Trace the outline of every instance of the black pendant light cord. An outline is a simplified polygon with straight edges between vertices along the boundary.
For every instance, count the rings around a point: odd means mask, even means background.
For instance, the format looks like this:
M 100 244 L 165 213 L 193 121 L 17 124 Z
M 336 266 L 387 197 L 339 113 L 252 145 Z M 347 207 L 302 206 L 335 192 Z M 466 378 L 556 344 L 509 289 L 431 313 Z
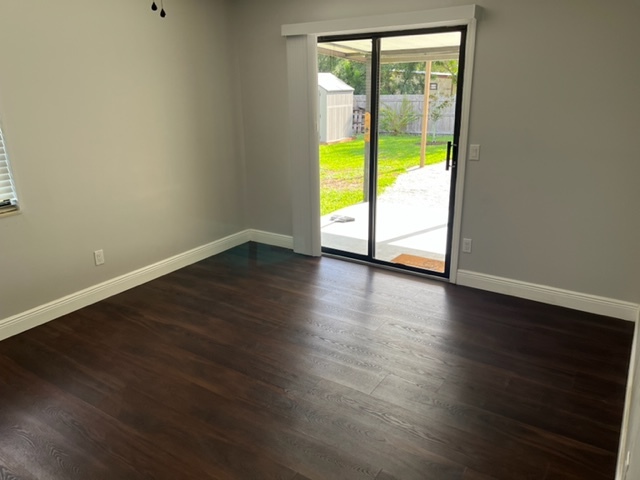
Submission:
M 166 13 L 163 7 L 163 0 L 160 0 L 160 17 L 164 18 L 165 16 L 166 18 Z M 157 11 L 158 9 L 158 7 L 154 0 L 151 7 L 152 11 Z

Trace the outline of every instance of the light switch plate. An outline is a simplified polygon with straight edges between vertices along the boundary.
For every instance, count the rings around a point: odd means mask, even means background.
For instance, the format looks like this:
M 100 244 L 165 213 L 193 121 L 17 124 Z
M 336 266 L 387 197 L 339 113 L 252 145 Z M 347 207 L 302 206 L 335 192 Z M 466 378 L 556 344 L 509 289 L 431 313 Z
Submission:
M 469 147 L 469 160 L 471 160 L 478 161 L 480 156 L 480 145 L 478 144 L 471 144 Z

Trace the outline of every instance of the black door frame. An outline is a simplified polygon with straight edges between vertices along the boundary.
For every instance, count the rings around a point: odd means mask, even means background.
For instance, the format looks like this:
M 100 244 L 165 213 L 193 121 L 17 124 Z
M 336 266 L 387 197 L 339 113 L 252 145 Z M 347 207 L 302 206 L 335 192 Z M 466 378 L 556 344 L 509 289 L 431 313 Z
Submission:
M 461 126 L 462 106 L 466 53 L 467 25 L 427 28 L 384 32 L 342 35 L 320 36 L 317 40 L 317 44 L 335 41 L 362 40 L 372 40 L 371 91 L 371 122 L 370 126 L 371 138 L 369 144 L 368 186 L 369 197 L 367 255 L 350 252 L 322 246 L 322 252 L 328 254 L 392 268 L 441 278 L 449 280 L 452 254 L 452 243 L 455 208 L 456 187 L 458 160 L 458 148 Z M 377 204 L 377 169 L 379 109 L 380 97 L 379 92 L 380 72 L 381 38 L 427 34 L 447 33 L 445 32 L 460 32 L 461 36 L 458 60 L 458 72 L 451 166 L 451 170 L 445 263 L 444 273 L 390 262 L 375 258 L 375 247 Z

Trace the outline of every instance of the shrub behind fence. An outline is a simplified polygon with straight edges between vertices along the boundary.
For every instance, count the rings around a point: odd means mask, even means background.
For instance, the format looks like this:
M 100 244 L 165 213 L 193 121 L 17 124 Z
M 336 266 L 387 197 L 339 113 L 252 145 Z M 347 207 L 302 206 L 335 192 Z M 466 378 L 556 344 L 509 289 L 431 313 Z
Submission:
M 406 133 L 419 135 L 422 131 L 422 116 L 424 101 L 424 95 L 380 95 L 380 104 L 399 112 L 404 97 L 406 97 L 411 103 L 415 111 L 420 115 L 419 119 L 408 126 Z M 434 108 L 441 102 L 448 98 L 453 100 L 450 104 L 442 109 L 442 116 L 436 121 L 429 117 L 428 130 L 429 135 L 452 135 L 454 130 L 455 110 L 455 96 L 436 99 L 431 99 L 430 104 L 430 108 Z M 366 105 L 366 95 L 354 95 L 354 110 L 359 109 L 364 109 Z M 354 132 L 361 133 L 357 123 L 354 122 Z

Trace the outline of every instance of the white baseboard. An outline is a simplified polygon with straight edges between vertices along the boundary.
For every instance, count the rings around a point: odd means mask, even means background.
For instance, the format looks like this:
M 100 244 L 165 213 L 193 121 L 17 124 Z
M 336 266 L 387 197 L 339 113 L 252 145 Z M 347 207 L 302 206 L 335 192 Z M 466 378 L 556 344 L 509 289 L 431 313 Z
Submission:
M 249 241 L 257 242 L 289 249 L 293 249 L 293 238 L 289 236 L 252 229 L 248 229 L 221 239 L 85 289 L 5 319 L 0 319 L 0 340 L 4 339 L 144 283 Z M 607 298 L 590 295 L 463 270 L 457 270 L 457 283 L 461 285 L 565 307 L 637 322 L 640 314 L 640 305 Z
M 290 236 L 288 236 L 253 229 L 248 231 L 249 232 L 251 241 L 269 245 L 276 246 L 288 249 L 293 249 L 293 238 Z
M 640 360 L 638 356 L 640 353 L 638 350 L 639 346 L 640 324 L 640 314 L 635 328 L 631 352 L 627 383 L 626 389 L 625 404 L 621 429 L 615 480 L 624 480 L 627 470 L 626 459 L 627 453 L 633 446 L 631 426 L 630 423 L 634 400 L 640 395 L 640 388 L 636 387 L 635 380 L 637 380 L 636 373 Z M 639 390 L 634 393 L 634 389 Z
M 293 243 L 292 237 L 252 229 L 248 229 L 147 266 L 82 290 L 19 314 L 0 320 L 0 340 L 10 337 L 87 306 L 137 286 L 209 257 L 250 241 L 292 249 Z
M 621 319 L 636 322 L 640 311 L 640 305 L 609 298 L 560 289 L 548 286 L 535 284 L 463 270 L 457 270 L 457 284 L 489 291 L 527 299 L 587 312 Z
M 623 480 L 626 469 L 626 453 L 629 448 L 630 422 L 633 394 L 633 390 L 638 387 L 634 385 L 636 367 L 640 338 L 640 305 L 608 298 L 575 292 L 542 285 L 534 284 L 469 271 L 457 270 L 457 284 L 470 287 L 527 299 L 621 319 L 636 322 L 627 387 L 624 415 L 622 425 L 616 471 L 616 480 Z

